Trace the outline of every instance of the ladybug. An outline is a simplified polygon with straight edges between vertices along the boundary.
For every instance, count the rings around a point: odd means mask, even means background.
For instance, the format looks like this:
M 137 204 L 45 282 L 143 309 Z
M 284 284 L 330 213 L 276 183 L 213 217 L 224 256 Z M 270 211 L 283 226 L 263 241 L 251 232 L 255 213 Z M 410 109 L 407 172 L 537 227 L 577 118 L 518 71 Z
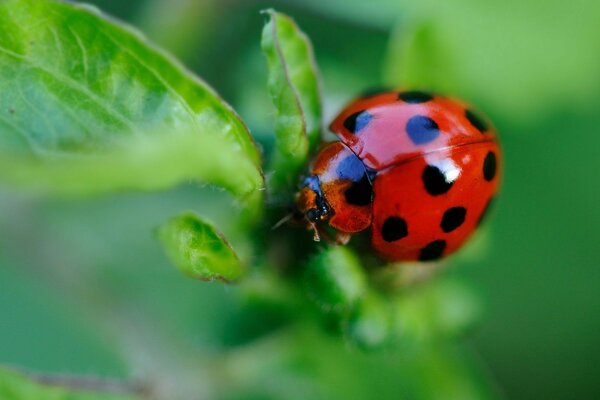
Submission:
M 464 102 L 420 91 L 388 91 L 355 100 L 345 107 L 330 125 L 330 129 L 340 140 L 325 144 L 315 157 L 296 197 L 296 207 L 305 222 L 315 233 L 315 240 L 327 232 L 322 228 L 327 225 L 335 230 L 337 243 L 345 243 L 354 234 L 370 229 L 372 248 L 387 261 L 432 261 L 448 255 L 459 249 L 482 222 L 499 188 L 501 153 L 496 133 L 489 123 Z

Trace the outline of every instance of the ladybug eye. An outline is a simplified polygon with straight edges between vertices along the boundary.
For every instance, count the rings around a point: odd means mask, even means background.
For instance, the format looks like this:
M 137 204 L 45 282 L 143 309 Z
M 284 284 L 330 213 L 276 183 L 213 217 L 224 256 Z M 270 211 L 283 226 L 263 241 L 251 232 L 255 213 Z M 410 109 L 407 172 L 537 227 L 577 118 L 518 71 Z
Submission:
M 309 221 L 313 222 L 317 222 L 320 218 L 320 213 L 318 209 L 314 208 L 310 209 L 306 212 L 306 217 Z

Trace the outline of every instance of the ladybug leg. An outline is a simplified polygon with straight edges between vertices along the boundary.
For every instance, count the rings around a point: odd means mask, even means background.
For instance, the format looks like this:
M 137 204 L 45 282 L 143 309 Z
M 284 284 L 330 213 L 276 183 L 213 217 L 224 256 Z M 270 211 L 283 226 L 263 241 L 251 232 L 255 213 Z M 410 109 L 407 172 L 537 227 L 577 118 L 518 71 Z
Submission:
M 351 237 L 351 235 L 347 233 L 336 231 L 335 237 L 333 236 L 321 226 L 315 223 L 309 223 L 309 229 L 312 229 L 314 232 L 313 240 L 317 242 L 321 241 L 321 238 L 326 242 L 331 245 L 344 245 L 348 243 Z
M 316 242 L 320 242 L 321 240 L 321 234 L 326 234 L 326 232 L 322 231 L 323 230 L 319 228 L 317 224 L 313 222 L 309 222 L 308 227 L 309 230 L 313 230 L 313 240 Z
M 282 218 L 271 227 L 271 230 L 275 230 L 282 226 L 294 218 L 294 214 L 293 212 L 288 214 Z

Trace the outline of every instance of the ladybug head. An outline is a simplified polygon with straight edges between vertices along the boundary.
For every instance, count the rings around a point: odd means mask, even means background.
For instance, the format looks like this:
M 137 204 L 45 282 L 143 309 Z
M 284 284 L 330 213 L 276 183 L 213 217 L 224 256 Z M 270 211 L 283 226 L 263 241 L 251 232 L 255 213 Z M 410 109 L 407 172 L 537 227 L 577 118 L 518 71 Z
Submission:
M 312 175 L 305 178 L 302 183 L 301 188 L 297 197 L 296 206 L 298 211 L 310 225 L 318 222 L 327 220 L 330 217 L 332 210 L 325 198 L 321 189 L 319 178 L 317 175 Z

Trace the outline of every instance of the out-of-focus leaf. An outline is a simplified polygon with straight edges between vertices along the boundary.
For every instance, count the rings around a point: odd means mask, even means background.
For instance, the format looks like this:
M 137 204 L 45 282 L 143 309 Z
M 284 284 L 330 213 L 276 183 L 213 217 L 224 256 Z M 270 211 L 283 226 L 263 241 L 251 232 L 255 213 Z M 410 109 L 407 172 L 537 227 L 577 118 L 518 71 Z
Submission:
M 126 395 L 95 393 L 91 390 L 77 390 L 59 386 L 44 384 L 31 379 L 19 373 L 0 368 L 0 398 L 6 400 L 130 400 L 139 399 L 139 397 Z
M 90 7 L 50 0 L 8 0 L 0 3 L 0 25 L 4 33 L 0 38 L 0 147 L 3 159 L 15 163 L 4 176 L 15 176 L 19 183 L 36 185 L 40 182 L 58 192 L 98 192 L 129 188 L 158 189 L 190 179 L 223 185 L 238 195 L 247 194 L 261 186 L 259 153 L 246 127 L 236 114 L 211 88 L 188 72 L 175 61 L 150 44 L 136 31 L 106 18 Z M 232 168 L 241 172 L 240 165 L 245 165 L 244 177 L 225 182 L 224 175 L 204 172 L 207 160 L 216 161 L 221 154 L 225 163 L 238 163 Z M 34 170 L 49 170 L 48 175 L 34 178 Z M 120 173 L 111 163 L 114 159 L 121 159 L 115 165 L 129 169 Z M 183 147 L 179 135 L 184 135 L 189 148 Z M 164 146 L 166 155 L 159 151 Z M 192 158 L 205 158 L 201 162 Z
M 401 284 L 411 282 L 415 287 L 405 287 L 402 291 L 382 296 L 370 288 L 365 272 L 355 254 L 347 247 L 337 246 L 328 248 L 313 257 L 306 267 L 304 281 L 308 295 L 324 314 L 334 318 L 345 337 L 352 343 L 364 349 L 374 349 L 388 344 L 407 347 L 458 337 L 471 327 L 481 318 L 482 306 L 479 299 L 467 285 L 453 280 L 439 279 L 421 282 L 436 269 L 424 271 L 422 278 L 417 272 L 406 282 L 400 277 Z M 375 279 L 396 279 L 387 273 Z M 414 269 L 423 265 L 412 265 Z
M 353 343 L 364 349 L 372 349 L 380 347 L 385 344 L 390 336 L 390 330 L 392 323 L 391 319 L 392 315 L 387 302 L 374 293 L 371 293 L 359 301 L 355 306 L 344 329 L 347 338 Z
M 449 343 L 432 343 L 428 346 L 415 353 L 411 363 L 405 363 L 403 370 L 403 376 L 409 387 L 408 391 L 414 394 L 409 398 L 433 400 L 457 399 L 466 400 L 498 399 L 502 398 L 498 392 L 496 384 L 492 380 L 485 368 L 466 346 L 461 346 Z
M 472 99 L 515 119 L 531 122 L 539 115 L 561 107 L 575 109 L 588 107 L 600 90 L 600 42 L 589 38 L 600 37 L 600 3 L 581 0 L 570 2 L 551 0 L 484 2 L 473 0 L 454 0 L 441 2 L 426 0 L 403 5 L 404 17 L 392 40 L 385 75 L 389 84 L 407 87 L 423 87 Z M 556 21 L 560 21 L 561 29 L 557 29 Z
M 213 38 L 211 34 L 222 19 L 220 7 L 221 2 L 217 0 L 151 0 L 144 2 L 141 11 L 136 19 L 144 32 L 161 46 L 172 52 L 179 58 L 185 60 L 198 59 L 198 51 L 212 42 Z
M 159 229 L 158 235 L 170 259 L 182 272 L 190 277 L 206 281 L 215 281 L 230 282 L 238 280 L 244 272 L 244 268 L 234 251 L 223 236 L 211 225 L 191 213 L 187 213 L 173 218 Z
M 15 186 L 44 193 L 66 195 L 87 195 L 129 189 L 153 190 L 167 188 L 183 181 L 193 180 L 212 183 L 226 189 L 237 197 L 246 201 L 256 209 L 261 205 L 263 180 L 260 172 L 248 158 L 238 156 L 232 152 L 228 143 L 209 135 L 198 135 L 193 132 L 180 132 L 170 135 L 166 134 L 132 138 L 126 142 L 113 146 L 110 151 L 104 151 L 83 157 L 37 157 L 33 155 L 22 155 L 8 154 L 0 158 L 0 179 Z
M 222 398 L 229 399 L 268 399 L 291 400 L 318 399 L 342 399 L 353 400 L 373 398 L 376 392 L 377 399 L 445 400 L 450 399 L 478 400 L 498 398 L 490 380 L 466 349 L 448 344 L 437 344 L 423 347 L 414 352 L 398 353 L 353 351 L 336 338 L 306 326 L 293 326 L 257 343 L 230 352 L 223 364 L 227 374 L 226 394 Z
M 346 315 L 354 305 L 365 293 L 367 289 L 367 279 L 358 259 L 354 253 L 346 247 L 338 246 L 333 246 L 322 251 L 309 262 L 305 272 L 305 283 L 309 296 L 319 307 L 322 311 L 339 315 Z
M 383 0 L 361 1 L 356 1 L 349 3 L 348 0 L 329 0 L 325 1 L 319 0 L 290 0 L 294 3 L 296 3 L 301 7 L 305 7 L 313 9 L 319 13 L 326 14 L 333 19 L 339 19 L 351 21 L 353 25 L 363 26 L 370 29 L 377 28 L 389 28 L 394 23 L 401 11 L 401 5 L 408 1 L 402 0 Z
M 385 64 L 387 81 L 391 84 L 400 86 L 439 90 L 445 89 L 442 85 L 447 83 L 438 81 L 440 76 L 449 69 L 448 64 L 453 61 L 452 57 L 443 61 L 439 59 L 443 57 L 443 46 L 436 42 L 435 32 L 435 26 L 433 22 L 416 19 L 411 21 L 406 21 L 397 28 L 393 35 L 390 51 Z
M 449 280 L 438 279 L 434 282 L 429 282 L 406 292 L 398 297 L 394 302 L 393 307 L 394 318 L 398 340 L 411 344 L 458 336 L 474 325 L 480 318 L 482 314 L 482 306 L 477 296 L 464 284 Z
M 352 342 L 365 349 L 372 349 L 388 344 L 405 348 L 459 337 L 480 320 L 482 313 L 482 306 L 478 297 L 466 284 L 448 279 L 439 279 L 418 283 L 420 278 L 413 283 L 414 287 L 408 287 L 395 294 L 391 293 L 385 299 L 373 292 L 365 295 L 357 301 L 343 326 L 346 337 Z M 411 266 L 416 269 L 421 266 Z
M 275 132 L 277 137 L 277 149 L 274 160 L 275 184 L 290 184 L 301 166 L 306 162 L 310 150 L 315 148 L 320 139 L 321 107 L 317 67 L 315 62 L 311 42 L 290 17 L 268 9 L 269 20 L 263 29 L 262 40 L 262 48 L 267 60 L 269 71 L 269 91 L 276 110 Z
M 289 315 L 297 316 L 301 313 L 304 313 L 307 303 L 302 291 L 298 289 L 294 282 L 285 279 L 278 274 L 274 267 L 268 267 L 263 265 L 255 268 L 254 273 L 249 274 L 240 285 L 240 298 L 246 305 L 261 306 L 270 309 L 277 309 L 289 313 Z

